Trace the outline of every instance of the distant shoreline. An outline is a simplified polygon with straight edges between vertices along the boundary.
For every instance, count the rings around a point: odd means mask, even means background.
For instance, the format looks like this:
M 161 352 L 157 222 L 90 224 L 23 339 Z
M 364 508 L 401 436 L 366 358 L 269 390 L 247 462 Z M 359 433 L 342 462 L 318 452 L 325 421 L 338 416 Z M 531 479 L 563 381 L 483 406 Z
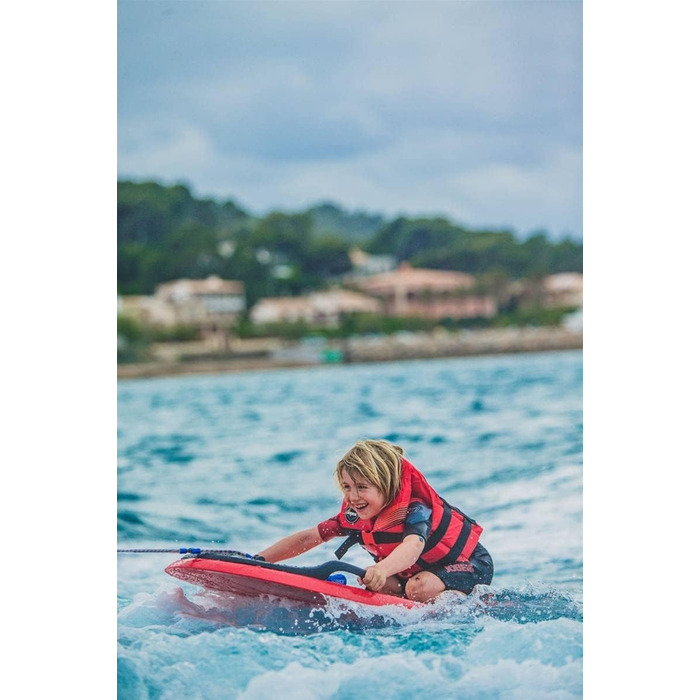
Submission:
M 583 332 L 557 328 L 514 328 L 465 331 L 457 334 L 400 334 L 378 338 L 356 338 L 326 342 L 309 347 L 303 343 L 283 343 L 279 341 L 266 353 L 260 353 L 255 358 L 243 352 L 237 357 L 231 351 L 224 355 L 212 351 L 209 355 L 198 354 L 196 358 L 184 359 L 174 357 L 146 363 L 117 365 L 117 380 L 201 374 L 212 374 L 337 365 L 506 354 L 583 349 Z

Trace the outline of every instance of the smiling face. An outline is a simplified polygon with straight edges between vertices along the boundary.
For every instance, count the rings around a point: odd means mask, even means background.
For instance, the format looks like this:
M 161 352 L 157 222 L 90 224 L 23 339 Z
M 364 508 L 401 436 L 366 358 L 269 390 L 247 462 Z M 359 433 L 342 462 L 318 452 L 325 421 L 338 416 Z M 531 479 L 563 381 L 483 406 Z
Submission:
M 340 483 L 346 499 L 361 519 L 365 520 L 373 518 L 383 509 L 386 504 L 386 498 L 379 489 L 360 475 L 356 475 L 355 480 L 351 477 L 347 470 L 342 469 Z

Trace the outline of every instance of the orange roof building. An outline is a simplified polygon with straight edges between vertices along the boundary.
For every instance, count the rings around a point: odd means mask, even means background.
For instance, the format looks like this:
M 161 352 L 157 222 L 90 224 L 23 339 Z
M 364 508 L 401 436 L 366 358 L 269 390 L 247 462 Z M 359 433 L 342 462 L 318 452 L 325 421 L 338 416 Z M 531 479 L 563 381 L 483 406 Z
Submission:
M 363 292 L 382 301 L 384 314 L 391 316 L 412 316 L 437 319 L 446 318 L 494 317 L 497 312 L 497 303 L 493 297 L 478 294 L 474 292 L 475 280 L 473 276 L 463 272 L 415 268 L 405 262 L 398 269 L 356 280 L 354 285 Z

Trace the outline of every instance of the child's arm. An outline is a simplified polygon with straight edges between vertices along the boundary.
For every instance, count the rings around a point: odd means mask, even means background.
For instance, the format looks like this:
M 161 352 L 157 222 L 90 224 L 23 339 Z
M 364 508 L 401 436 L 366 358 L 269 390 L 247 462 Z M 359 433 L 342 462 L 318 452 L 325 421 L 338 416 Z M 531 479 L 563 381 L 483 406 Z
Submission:
M 425 546 L 424 540 L 419 535 L 409 534 L 387 557 L 376 564 L 367 568 L 365 576 L 362 582 L 371 590 L 379 590 L 383 588 L 388 577 L 398 573 L 408 568 L 418 560 Z
M 319 533 L 318 527 L 313 527 L 290 535 L 280 540 L 259 553 L 267 561 L 272 563 L 290 558 L 301 554 L 321 544 L 323 541 Z

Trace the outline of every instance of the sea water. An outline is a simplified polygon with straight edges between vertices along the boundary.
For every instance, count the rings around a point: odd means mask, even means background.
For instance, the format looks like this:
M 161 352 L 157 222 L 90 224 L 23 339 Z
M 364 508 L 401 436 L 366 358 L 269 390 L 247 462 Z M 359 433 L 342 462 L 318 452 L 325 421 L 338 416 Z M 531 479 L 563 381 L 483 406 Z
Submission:
M 481 540 L 493 556 L 496 572 L 491 586 L 480 586 L 469 598 L 448 594 L 437 604 L 418 609 L 367 611 L 338 603 L 324 609 L 279 603 L 235 601 L 169 577 L 163 570 L 178 554 L 118 554 L 118 697 L 123 700 L 240 699 L 330 700 L 350 697 L 557 700 L 582 697 L 583 584 L 582 579 L 582 353 L 576 351 L 206 375 L 122 381 L 118 386 L 118 546 L 125 548 L 209 547 L 256 552 L 288 533 L 314 525 L 339 511 L 340 494 L 332 479 L 335 463 L 358 439 L 382 438 L 399 445 L 442 496 L 477 520 L 485 528 Z M 312 564 L 332 560 L 339 540 L 322 545 L 289 563 Z M 355 546 L 344 559 L 359 566 L 370 564 L 369 554 Z

